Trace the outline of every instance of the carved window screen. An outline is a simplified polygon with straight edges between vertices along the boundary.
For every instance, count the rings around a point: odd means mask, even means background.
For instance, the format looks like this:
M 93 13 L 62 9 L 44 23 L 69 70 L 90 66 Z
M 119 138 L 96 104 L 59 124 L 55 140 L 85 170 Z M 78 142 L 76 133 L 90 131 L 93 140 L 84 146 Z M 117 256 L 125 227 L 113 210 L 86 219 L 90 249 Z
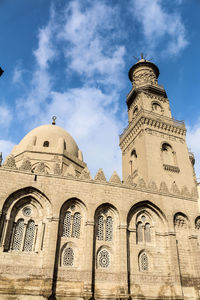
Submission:
M 112 241 L 113 233 L 113 221 L 111 216 L 108 216 L 106 220 L 106 241 Z
M 66 248 L 65 248 L 63 252 L 63 266 L 73 266 L 74 264 L 74 252 L 72 248 L 70 247 Z
M 16 224 L 16 226 L 14 232 L 12 248 L 12 250 L 21 250 L 22 244 L 23 235 L 24 229 L 24 221 L 23 219 L 19 219 Z
M 99 216 L 98 219 L 97 235 L 97 239 L 100 240 L 104 240 L 104 218 L 103 216 Z
M 63 229 L 62 236 L 65 237 L 70 237 L 71 229 L 71 212 L 67 211 L 64 216 L 63 221 Z
M 28 252 L 31 251 L 32 251 L 34 239 L 35 233 L 35 222 L 32 220 L 28 222 L 26 230 L 24 242 L 24 246 L 23 250 Z
M 110 265 L 110 254 L 106 249 L 102 249 L 98 254 L 98 266 L 102 268 L 108 268 Z
M 80 236 L 80 231 L 81 221 L 81 217 L 80 212 L 79 214 L 78 212 L 74 214 L 73 222 L 72 233 L 72 237 L 79 238 Z
M 149 268 L 148 257 L 146 254 L 147 253 L 142 253 L 140 256 L 139 260 L 140 266 L 140 271 L 148 271 Z

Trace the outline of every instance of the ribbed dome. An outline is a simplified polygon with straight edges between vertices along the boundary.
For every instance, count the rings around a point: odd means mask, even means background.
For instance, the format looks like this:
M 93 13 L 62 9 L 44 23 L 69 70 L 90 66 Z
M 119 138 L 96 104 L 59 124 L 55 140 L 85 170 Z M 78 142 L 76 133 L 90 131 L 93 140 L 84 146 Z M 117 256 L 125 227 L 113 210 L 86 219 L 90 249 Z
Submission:
M 76 157 L 78 157 L 78 147 L 76 143 L 72 137 L 67 131 L 60 127 L 55 125 L 43 125 L 36 128 L 29 132 L 13 150 L 12 153 L 14 155 L 21 153 L 31 147 L 33 152 L 35 149 L 36 151 L 49 152 L 58 152 L 66 150 L 69 153 L 75 156 Z

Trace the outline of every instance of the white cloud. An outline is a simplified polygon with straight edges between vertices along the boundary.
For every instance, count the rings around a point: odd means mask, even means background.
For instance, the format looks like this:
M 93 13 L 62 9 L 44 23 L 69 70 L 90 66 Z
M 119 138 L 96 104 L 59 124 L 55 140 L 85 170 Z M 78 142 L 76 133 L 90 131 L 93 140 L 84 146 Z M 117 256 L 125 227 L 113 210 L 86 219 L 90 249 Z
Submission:
M 177 54 L 187 46 L 188 42 L 186 38 L 186 34 L 184 25 L 178 12 L 169 13 L 164 7 L 164 0 L 142 0 L 138 1 L 136 0 L 132 0 L 133 5 L 133 9 L 134 15 L 138 22 L 142 24 L 143 32 L 149 52 L 153 52 L 157 46 L 164 56 L 168 54 L 172 55 Z M 161 48 L 161 41 L 164 45 L 164 48 Z
M 120 70 L 122 70 L 124 66 L 125 46 L 117 46 L 117 43 L 112 44 L 112 38 L 113 34 L 110 30 L 116 25 L 115 20 L 117 13 L 116 7 L 109 6 L 102 2 L 95 1 L 90 5 L 86 11 L 81 6 L 81 2 L 73 1 L 69 5 L 66 11 L 65 18 L 65 23 L 63 29 L 59 35 L 59 39 L 66 41 L 65 52 L 66 58 L 69 59 L 69 63 L 67 67 L 81 75 L 83 80 L 89 80 L 94 81 L 95 79 L 99 83 L 108 85 L 113 84 L 116 86 L 121 83 L 122 79 Z M 98 78 L 94 78 L 94 75 L 98 75 Z M 109 36 L 109 38 L 105 38 L 105 35 Z
M 10 154 L 13 147 L 14 147 L 14 143 L 8 140 L 4 140 L 0 139 L 0 152 L 2 152 L 3 161 L 5 161 L 6 156 Z
M 62 15 L 52 10 L 50 20 L 46 27 L 40 29 L 38 37 L 38 48 L 33 52 L 36 62 L 35 69 L 29 92 L 26 98 L 18 100 L 18 109 L 27 120 L 26 124 L 28 128 L 34 124 L 35 126 L 50 122 L 52 116 L 57 115 L 57 124 L 65 128 L 74 137 L 83 153 L 85 162 L 88 163 L 89 168 L 94 176 L 100 166 L 103 168 L 108 179 L 114 170 L 117 170 L 121 176 L 121 156 L 119 146 L 119 131 L 124 127 L 121 122 L 117 119 L 119 99 L 119 93 L 123 87 L 125 47 L 117 43 L 113 43 L 114 37 L 115 19 L 117 12 L 116 8 L 99 1 L 93 1 L 85 10 L 81 5 L 81 1 L 70 1 Z M 51 76 L 51 70 L 52 64 L 55 60 L 58 53 L 64 56 L 63 64 L 65 68 L 71 76 L 75 75 L 77 79 L 77 88 L 67 88 L 60 92 L 56 92 L 53 88 L 53 76 Z
M 200 141 L 200 121 L 199 123 L 192 127 L 188 127 L 187 136 L 188 147 L 189 147 L 194 154 L 195 156 L 195 165 L 196 175 L 200 182 Z
M 11 111 L 6 105 L 0 105 L 0 126 L 3 128 L 7 128 L 9 127 L 11 122 L 13 118 Z
M 14 67 L 13 75 L 13 79 L 12 79 L 14 84 L 21 84 L 24 70 L 22 68 L 20 64 L 17 64 L 15 68 Z

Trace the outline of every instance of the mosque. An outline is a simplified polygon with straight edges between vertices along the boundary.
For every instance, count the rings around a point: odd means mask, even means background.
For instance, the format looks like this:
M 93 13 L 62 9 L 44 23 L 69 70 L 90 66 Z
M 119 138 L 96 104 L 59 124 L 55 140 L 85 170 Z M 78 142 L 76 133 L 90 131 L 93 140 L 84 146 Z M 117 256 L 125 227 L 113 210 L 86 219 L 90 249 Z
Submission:
M 194 155 L 188 151 L 186 143 L 186 130 L 184 122 L 175 120 L 171 115 L 169 101 L 164 87 L 158 84 L 159 68 L 153 63 L 142 58 L 129 70 L 129 78 L 133 86 L 127 97 L 126 102 L 128 109 L 128 126 L 120 136 L 120 146 L 122 153 L 122 181 L 115 171 L 108 182 L 101 168 L 93 179 L 77 144 L 69 133 L 55 124 L 55 117 L 51 125 L 43 125 L 30 131 L 12 151 L 0 168 L 0 299 L 5 300 L 114 300 L 153 300 L 157 299 L 190 300 L 200 299 L 200 214 L 198 206 L 197 182 L 194 170 Z

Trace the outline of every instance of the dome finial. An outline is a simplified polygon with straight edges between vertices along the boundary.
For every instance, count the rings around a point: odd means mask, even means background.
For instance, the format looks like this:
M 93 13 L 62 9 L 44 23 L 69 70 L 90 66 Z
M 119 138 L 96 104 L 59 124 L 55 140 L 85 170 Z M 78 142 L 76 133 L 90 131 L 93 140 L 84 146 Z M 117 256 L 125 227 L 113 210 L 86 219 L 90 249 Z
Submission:
M 55 119 L 56 120 L 57 119 L 56 116 L 53 116 L 52 118 L 53 122 L 52 120 L 52 125 L 56 125 Z

